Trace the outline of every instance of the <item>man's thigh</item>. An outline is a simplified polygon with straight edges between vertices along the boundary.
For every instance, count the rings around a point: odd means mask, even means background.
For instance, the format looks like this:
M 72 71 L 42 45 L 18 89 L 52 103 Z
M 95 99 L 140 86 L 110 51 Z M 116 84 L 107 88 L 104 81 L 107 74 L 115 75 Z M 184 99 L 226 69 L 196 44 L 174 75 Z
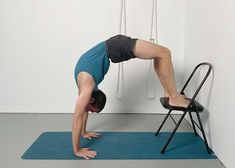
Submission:
M 136 42 L 135 47 L 133 49 L 133 54 L 138 58 L 144 59 L 148 59 L 159 58 L 163 56 L 163 53 L 167 52 L 169 50 L 165 47 L 161 46 L 157 44 L 152 43 L 144 40 L 138 39 Z

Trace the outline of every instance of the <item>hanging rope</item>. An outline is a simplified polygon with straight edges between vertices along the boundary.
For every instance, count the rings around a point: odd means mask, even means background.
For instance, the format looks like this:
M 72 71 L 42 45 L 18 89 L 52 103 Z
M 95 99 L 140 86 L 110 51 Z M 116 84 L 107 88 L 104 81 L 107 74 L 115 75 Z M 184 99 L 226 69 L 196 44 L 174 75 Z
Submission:
M 125 85 L 124 78 L 124 67 L 123 62 L 122 62 L 118 64 L 118 75 L 117 79 L 116 94 L 116 98 L 121 99 L 122 99 L 122 98 L 124 94 L 125 90 L 124 83 Z M 120 15 L 119 30 L 119 34 L 122 34 L 122 26 L 124 26 L 123 35 L 126 35 L 126 2 L 125 0 L 121 0 L 121 6 Z
M 152 5 L 152 11 L 151 24 L 150 33 L 150 37 L 149 41 L 153 43 L 157 43 L 157 0 L 153 0 Z M 154 61 L 152 60 L 151 59 L 149 68 L 148 83 L 148 99 L 154 99 L 156 96 L 156 91 L 155 80 L 155 76 L 154 76 L 155 74 L 153 66 L 154 68 Z M 155 30 L 154 28 L 155 26 Z

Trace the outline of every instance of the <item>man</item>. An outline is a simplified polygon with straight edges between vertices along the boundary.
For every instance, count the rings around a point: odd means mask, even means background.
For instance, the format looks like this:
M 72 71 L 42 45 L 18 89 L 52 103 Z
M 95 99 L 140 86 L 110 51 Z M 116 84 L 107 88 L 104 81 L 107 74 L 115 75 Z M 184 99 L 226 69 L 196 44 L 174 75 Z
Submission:
M 155 44 L 139 39 L 134 39 L 121 35 L 117 35 L 105 41 L 100 43 L 86 52 L 86 53 L 82 55 L 77 63 L 74 73 L 79 92 L 78 98 L 76 104 L 75 110 L 73 118 L 72 131 L 72 138 L 74 154 L 77 156 L 82 157 L 86 159 L 93 158 L 97 155 L 97 151 L 93 151 L 88 148 L 80 148 L 80 136 L 87 139 L 96 138 L 100 135 L 94 132 L 86 132 L 86 124 L 89 111 L 94 112 L 100 112 L 104 108 L 106 100 L 106 96 L 102 91 L 98 90 L 98 85 L 103 79 L 109 68 L 110 64 L 110 60 L 115 63 L 126 61 L 132 58 L 149 59 L 154 59 L 154 67 L 157 74 L 160 80 L 164 90 L 164 96 L 169 98 L 169 104 L 173 106 L 186 107 L 189 102 L 185 98 L 185 96 L 181 95 L 177 90 L 176 85 L 172 63 L 170 50 L 162 46 Z

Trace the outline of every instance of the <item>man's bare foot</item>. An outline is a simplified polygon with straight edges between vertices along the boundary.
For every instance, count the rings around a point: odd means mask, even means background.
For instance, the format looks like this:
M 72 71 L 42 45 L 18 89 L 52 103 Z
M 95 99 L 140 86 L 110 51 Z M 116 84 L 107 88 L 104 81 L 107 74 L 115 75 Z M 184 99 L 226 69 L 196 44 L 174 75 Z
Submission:
M 186 109 L 187 105 L 188 107 L 189 101 L 185 99 L 187 97 L 184 95 L 182 95 L 178 93 L 178 94 L 171 97 L 169 97 L 169 104 L 172 106 L 185 107 Z
M 170 94 L 166 91 L 164 91 L 164 97 L 170 97 Z M 185 98 L 188 98 L 183 94 L 181 95 Z M 178 93 L 177 94 L 178 96 Z

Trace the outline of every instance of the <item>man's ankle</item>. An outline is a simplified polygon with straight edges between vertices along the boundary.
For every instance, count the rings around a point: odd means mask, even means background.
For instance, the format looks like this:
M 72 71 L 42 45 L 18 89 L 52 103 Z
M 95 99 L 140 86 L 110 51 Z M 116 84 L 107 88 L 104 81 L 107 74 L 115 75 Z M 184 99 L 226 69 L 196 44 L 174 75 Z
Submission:
M 169 97 L 171 97 L 169 98 L 174 100 L 175 99 L 180 95 L 178 91 L 173 92 L 172 95 L 171 93 Z

